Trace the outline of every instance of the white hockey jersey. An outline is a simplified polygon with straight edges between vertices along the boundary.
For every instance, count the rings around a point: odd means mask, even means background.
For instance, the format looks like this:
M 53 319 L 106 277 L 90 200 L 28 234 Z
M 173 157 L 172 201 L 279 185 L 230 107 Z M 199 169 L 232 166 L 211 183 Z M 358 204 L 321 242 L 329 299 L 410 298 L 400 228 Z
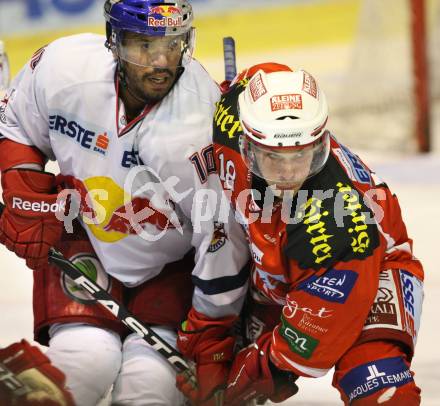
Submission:
M 135 286 L 156 276 L 166 264 L 182 258 L 193 246 L 196 250 L 196 265 L 193 271 L 193 280 L 196 286 L 193 303 L 198 311 L 217 318 L 237 308 L 246 290 L 247 280 L 245 271 L 241 271 L 248 258 L 247 244 L 240 228 L 224 205 L 220 219 L 214 219 L 211 214 L 218 212 L 222 194 L 212 155 L 212 118 L 219 95 L 219 88 L 199 63 L 193 59 L 166 97 L 143 116 L 126 127 L 123 106 L 119 107 L 115 74 L 116 65 L 112 55 L 104 46 L 105 37 L 93 34 L 80 34 L 55 41 L 35 54 L 31 61 L 17 76 L 9 89 L 5 115 L 0 125 L 0 136 L 23 144 L 35 146 L 49 158 L 58 162 L 61 174 L 66 176 L 67 183 L 79 191 L 85 216 L 82 221 L 97 254 L 107 272 L 128 286 Z M 143 208 L 142 220 L 130 223 L 129 206 L 136 212 Z

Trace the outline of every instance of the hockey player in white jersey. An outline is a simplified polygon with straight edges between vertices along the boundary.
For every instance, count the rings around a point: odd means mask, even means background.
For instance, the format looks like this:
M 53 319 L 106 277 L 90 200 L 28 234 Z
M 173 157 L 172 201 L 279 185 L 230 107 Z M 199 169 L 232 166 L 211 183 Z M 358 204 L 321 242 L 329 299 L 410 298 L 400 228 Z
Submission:
M 213 162 L 211 119 L 220 90 L 199 63 L 191 57 L 194 40 L 192 8 L 186 0 L 106 0 L 104 7 L 108 36 L 83 34 L 59 39 L 36 52 L 29 63 L 17 75 L 2 102 L 5 113 L 0 123 L 0 164 L 5 209 L 0 220 L 0 241 L 22 258 L 34 272 L 34 329 L 36 341 L 50 345 L 46 355 L 66 376 L 67 386 L 79 406 L 96 405 L 113 384 L 112 400 L 115 404 L 146 405 L 178 405 L 184 399 L 175 387 L 175 373 L 165 360 L 136 335 L 128 335 L 122 324 L 95 304 L 47 262 L 48 248 L 53 245 L 100 284 L 171 344 L 175 346 L 176 328 L 190 309 L 187 326 L 190 343 L 196 343 L 199 332 L 196 326 L 211 327 L 204 319 L 215 319 L 212 351 L 230 347 L 231 342 L 223 338 L 240 310 L 247 283 L 247 273 L 243 269 L 248 257 L 245 240 L 238 225 L 230 219 L 213 219 L 220 189 Z M 70 217 L 63 223 L 58 220 L 65 207 L 57 192 L 67 188 L 74 190 L 80 207 L 79 221 Z M 221 362 L 207 362 L 208 376 L 216 377 L 212 385 L 213 391 L 225 378 L 224 362 L 204 348 L 204 358 Z M 58 161 L 60 173 L 57 177 L 43 170 L 48 159 Z

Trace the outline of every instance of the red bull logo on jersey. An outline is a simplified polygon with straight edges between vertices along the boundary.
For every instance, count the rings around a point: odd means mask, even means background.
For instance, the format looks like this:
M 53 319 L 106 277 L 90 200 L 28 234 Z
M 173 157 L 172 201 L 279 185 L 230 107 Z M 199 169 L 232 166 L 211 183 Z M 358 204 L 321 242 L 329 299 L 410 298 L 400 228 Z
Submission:
M 109 138 L 106 132 L 88 129 L 74 120 L 69 120 L 58 114 L 49 115 L 49 130 L 53 131 L 63 136 L 67 137 L 78 144 L 82 148 L 91 152 L 97 153 L 105 156 L 109 145 Z
M 117 232 L 125 234 L 136 234 L 136 230 L 135 227 L 148 223 L 152 224 L 160 230 L 170 229 L 175 227 L 164 213 L 160 212 L 153 207 L 148 199 L 146 198 L 137 197 L 124 205 L 120 206 L 113 212 L 109 220 L 103 229 L 108 232 Z
M 141 196 L 131 196 L 109 177 L 95 177 L 86 179 L 82 181 L 72 176 L 65 176 L 62 180 L 65 187 L 75 189 L 78 194 L 80 215 L 84 223 L 98 240 L 106 242 L 115 242 L 132 235 L 144 235 L 147 229 L 153 240 L 168 230 L 177 228 L 180 224 L 175 217 L 174 204 L 170 201 L 159 208 L 155 207 L 149 198 Z
M 159 5 L 150 7 L 148 19 L 148 25 L 154 27 L 178 27 L 182 26 L 183 20 L 182 14 L 181 10 L 177 7 L 169 5 Z

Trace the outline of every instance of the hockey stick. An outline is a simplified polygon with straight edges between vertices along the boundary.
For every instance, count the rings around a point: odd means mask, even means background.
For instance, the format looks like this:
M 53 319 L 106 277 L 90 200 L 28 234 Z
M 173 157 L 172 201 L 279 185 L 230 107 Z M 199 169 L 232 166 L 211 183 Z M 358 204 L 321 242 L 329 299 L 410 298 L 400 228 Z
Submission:
M 195 381 L 195 377 L 188 364 L 179 352 L 165 341 L 148 326 L 140 321 L 121 304 L 117 301 L 104 289 L 92 280 L 71 262 L 52 247 L 49 252 L 48 261 L 56 266 L 68 276 L 72 279 L 74 283 L 87 291 L 101 305 L 105 308 L 130 329 L 139 335 L 169 362 L 178 373 L 188 374 L 189 378 Z M 5 206 L 0 202 L 0 216 Z
M 225 81 L 232 81 L 237 73 L 236 61 L 235 42 L 232 37 L 224 37 L 223 40 L 224 65 L 225 69 Z
M 230 82 L 234 79 L 237 74 L 236 58 L 235 41 L 233 37 L 224 37 L 223 40 L 224 67 L 225 73 L 225 80 Z M 224 401 L 224 389 L 216 392 L 215 394 L 217 405 L 223 405 Z M 253 406 L 257 404 L 255 400 L 247 400 L 243 406 Z
M 141 337 L 168 361 L 175 369 L 179 373 L 187 373 L 192 374 L 187 363 L 179 352 L 165 341 L 148 326 L 143 323 L 139 320 L 121 304 L 112 297 L 108 292 L 79 270 L 74 264 L 53 248 L 49 250 L 49 262 L 55 265 L 74 281 L 74 283 L 84 289 L 89 293 L 105 308 L 130 329 Z

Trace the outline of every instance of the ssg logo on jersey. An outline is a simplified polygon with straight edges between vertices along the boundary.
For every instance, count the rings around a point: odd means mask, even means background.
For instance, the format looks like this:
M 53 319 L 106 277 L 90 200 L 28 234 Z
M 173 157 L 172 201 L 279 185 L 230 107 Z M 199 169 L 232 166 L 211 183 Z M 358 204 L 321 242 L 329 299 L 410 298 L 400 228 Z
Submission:
M 352 271 L 346 270 L 339 270 L 331 269 L 323 275 L 319 276 L 313 276 L 307 279 L 299 285 L 298 289 L 327 301 L 341 303 L 345 303 L 358 278 L 358 274 Z
M 401 269 L 400 275 L 403 299 L 404 303 L 405 321 L 405 329 L 411 336 L 415 345 L 417 338 L 420 321 L 421 310 L 423 301 L 423 283 L 413 275 Z
M 82 148 L 101 155 L 106 155 L 109 144 L 109 139 L 107 132 L 99 130 L 91 130 L 84 127 L 74 120 L 69 120 L 58 114 L 49 115 L 49 129 L 58 133 L 79 144 Z

